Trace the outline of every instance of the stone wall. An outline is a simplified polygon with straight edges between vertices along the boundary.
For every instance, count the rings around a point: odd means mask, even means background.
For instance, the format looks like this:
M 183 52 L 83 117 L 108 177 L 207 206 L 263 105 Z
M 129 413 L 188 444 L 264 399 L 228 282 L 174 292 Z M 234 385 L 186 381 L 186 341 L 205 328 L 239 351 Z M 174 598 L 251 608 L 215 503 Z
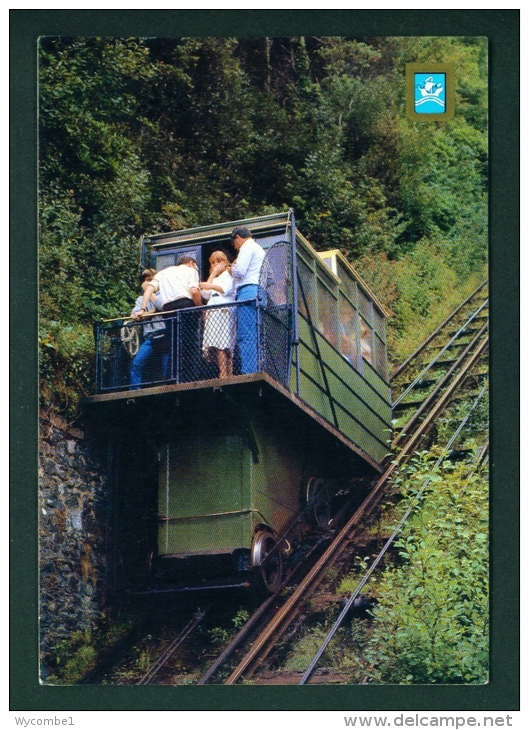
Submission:
M 82 430 L 70 427 L 56 416 L 45 415 L 41 420 L 39 480 L 40 616 L 41 655 L 45 666 L 50 660 L 52 647 L 69 640 L 74 632 L 92 630 L 103 616 L 105 607 L 106 563 L 106 513 L 107 489 L 104 464 L 95 446 L 87 440 Z

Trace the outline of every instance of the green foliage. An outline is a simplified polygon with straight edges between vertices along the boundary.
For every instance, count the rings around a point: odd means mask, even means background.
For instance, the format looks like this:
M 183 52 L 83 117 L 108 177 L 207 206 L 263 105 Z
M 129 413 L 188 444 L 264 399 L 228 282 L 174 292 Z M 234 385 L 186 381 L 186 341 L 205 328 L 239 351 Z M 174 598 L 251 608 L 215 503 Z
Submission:
M 63 640 L 53 647 L 51 652 L 56 665 L 56 673 L 49 678 L 49 683 L 66 684 L 77 684 L 89 670 L 95 665 L 97 657 L 97 652 L 93 644 L 93 635 L 88 631 L 79 631 L 73 633 L 69 640 Z
M 235 629 L 237 630 L 241 629 L 248 620 L 249 620 L 250 616 L 249 611 L 243 608 L 240 608 L 232 620 Z
M 388 351 L 394 364 L 401 362 L 410 353 L 447 317 L 450 312 L 483 281 L 485 273 L 480 266 L 466 269 L 466 276 L 460 279 L 456 269 L 452 267 L 446 253 L 447 248 L 440 242 L 432 242 L 424 238 L 409 252 L 396 259 L 390 259 L 386 253 L 367 254 L 356 261 L 355 266 L 392 313 L 388 329 Z
M 454 467 L 449 461 L 433 471 L 426 454 L 419 454 L 410 465 L 400 471 L 399 480 L 406 496 L 401 509 L 406 508 L 426 479 L 430 478 L 430 485 L 418 511 L 406 526 L 396 545 L 401 564 L 387 569 L 376 587 L 378 601 L 374 614 L 373 630 L 366 651 L 366 657 L 372 664 L 370 679 L 375 682 L 408 684 L 441 683 L 479 684 L 487 681 L 488 673 L 488 495 L 487 482 L 477 474 L 467 477 L 468 465 Z
M 235 635 L 236 631 L 240 630 L 249 619 L 250 615 L 247 609 L 240 607 L 236 613 L 231 619 L 232 626 L 216 626 L 207 631 L 213 645 L 219 645 L 227 643 Z
M 52 313 L 60 310 L 61 320 L 91 322 L 96 318 L 109 316 L 128 299 L 138 259 L 138 238 L 149 225 L 150 192 L 148 187 L 150 172 L 141 161 L 138 146 L 138 107 L 155 70 L 145 61 L 148 53 L 140 42 L 111 39 L 80 39 L 72 40 L 44 40 L 41 57 L 40 91 L 41 285 L 43 314 L 55 318 Z
M 46 321 L 42 317 L 39 335 L 39 362 L 41 382 L 40 394 L 42 406 L 49 407 L 53 405 L 58 406 L 67 418 L 74 418 L 80 397 L 92 393 L 95 374 L 94 365 L 94 340 L 91 327 L 80 324 L 63 324 L 57 320 Z
M 417 343 L 416 315 L 428 324 L 448 295 L 467 288 L 469 281 L 483 278 L 487 247 L 487 91 L 486 38 L 382 38 L 363 41 L 338 37 L 133 39 L 77 38 L 43 38 L 40 49 L 40 169 L 40 305 L 45 339 L 50 337 L 48 321 L 75 327 L 131 310 L 139 266 L 139 242 L 142 235 L 294 208 L 300 229 L 318 249 L 337 247 L 367 275 L 381 299 L 395 311 L 389 336 L 397 359 Z M 457 63 L 456 116 L 450 123 L 416 124 L 404 117 L 404 63 L 428 59 Z M 61 350 L 76 360 L 84 358 L 84 343 Z M 45 359 L 44 382 L 52 379 Z
M 221 645 L 225 643 L 229 640 L 230 636 L 230 632 L 222 627 L 214 627 L 208 632 L 211 639 L 212 645 Z

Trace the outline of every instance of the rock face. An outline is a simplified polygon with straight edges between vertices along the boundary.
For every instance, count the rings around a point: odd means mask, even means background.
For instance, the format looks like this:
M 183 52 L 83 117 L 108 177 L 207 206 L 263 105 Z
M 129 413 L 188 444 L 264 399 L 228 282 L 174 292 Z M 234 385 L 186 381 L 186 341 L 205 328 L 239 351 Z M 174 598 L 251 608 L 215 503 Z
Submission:
M 70 428 L 55 416 L 44 416 L 41 422 L 39 481 L 40 638 L 41 655 L 45 664 L 52 647 L 70 638 L 74 632 L 92 630 L 102 616 L 105 608 L 106 540 L 106 512 L 107 490 L 105 470 L 101 457 L 82 431 Z

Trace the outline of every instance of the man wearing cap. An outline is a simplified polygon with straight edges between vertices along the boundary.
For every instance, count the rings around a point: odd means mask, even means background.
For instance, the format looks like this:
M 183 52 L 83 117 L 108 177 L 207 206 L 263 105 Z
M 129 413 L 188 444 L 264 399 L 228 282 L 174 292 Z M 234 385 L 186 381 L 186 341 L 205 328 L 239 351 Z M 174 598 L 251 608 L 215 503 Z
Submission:
M 231 236 L 231 241 L 238 254 L 236 260 L 232 263 L 231 271 L 237 290 L 236 301 L 248 301 L 247 305 L 237 307 L 237 341 L 241 362 L 241 374 L 256 372 L 258 368 L 257 353 L 257 315 L 256 302 L 257 298 L 264 299 L 265 293 L 259 286 L 259 279 L 262 265 L 265 255 L 264 249 L 252 238 L 250 229 L 245 226 L 239 226 L 233 229 Z
M 199 286 L 198 263 L 190 256 L 181 256 L 178 260 L 178 265 L 165 268 L 158 272 L 145 288 L 140 308 L 131 315 L 134 319 L 140 319 L 145 314 L 148 303 L 153 292 L 159 294 L 162 306 L 162 311 L 168 312 L 202 305 Z M 180 347 L 176 348 L 177 338 L 174 337 L 175 354 L 179 349 L 180 357 L 180 371 L 178 375 L 178 381 L 183 382 L 198 380 L 198 367 L 200 362 L 199 319 L 198 314 L 190 313 L 181 316 L 179 337 Z

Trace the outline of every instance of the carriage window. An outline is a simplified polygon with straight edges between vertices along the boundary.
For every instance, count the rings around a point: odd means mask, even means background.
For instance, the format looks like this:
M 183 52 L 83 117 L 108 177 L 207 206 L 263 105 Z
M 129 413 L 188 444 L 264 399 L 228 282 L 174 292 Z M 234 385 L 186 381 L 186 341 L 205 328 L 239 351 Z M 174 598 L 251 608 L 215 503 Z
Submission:
M 175 254 L 171 253 L 172 254 L 160 254 L 154 256 L 154 267 L 157 271 L 161 271 L 163 269 L 174 265 L 175 261 Z
M 202 269 L 202 246 L 195 245 L 161 250 L 155 250 L 151 251 L 151 265 L 158 271 L 177 264 L 180 257 L 185 255 L 193 257 L 197 262 L 199 266 L 199 276 Z
M 305 304 L 305 299 L 310 309 L 311 318 L 316 322 L 315 313 L 315 276 L 312 270 L 304 263 L 302 259 L 298 256 L 297 259 L 297 268 L 301 285 L 298 297 L 298 304 L 300 313 L 308 319 L 308 313 Z
M 372 323 L 372 303 L 363 292 L 359 287 L 358 289 L 358 302 L 359 310 L 362 315 L 366 321 L 370 324 Z
M 335 293 L 336 289 L 336 284 L 334 280 L 323 271 L 322 267 L 318 265 L 317 270 L 318 275 L 321 279 L 332 292 Z
M 355 368 L 360 369 L 361 365 L 359 358 L 357 313 L 355 309 L 345 297 L 340 296 L 340 314 L 339 337 L 339 349 L 341 353 Z
M 332 254 L 320 253 L 320 258 L 325 264 L 335 275 L 337 274 L 336 267 L 336 255 Z
M 341 286 L 344 292 L 349 298 L 353 303 L 356 303 L 356 283 L 352 277 L 350 272 L 338 261 L 338 269 L 337 273 L 341 281 Z
M 334 347 L 338 348 L 338 335 L 337 300 L 333 295 L 322 283 L 318 278 L 318 328 L 324 336 Z
M 375 367 L 377 371 L 386 381 L 388 376 L 387 371 L 387 367 L 386 348 L 384 342 L 375 334 L 374 338 L 375 352 Z
M 361 349 L 362 358 L 373 365 L 373 334 L 371 329 L 365 320 L 360 316 L 360 327 Z

